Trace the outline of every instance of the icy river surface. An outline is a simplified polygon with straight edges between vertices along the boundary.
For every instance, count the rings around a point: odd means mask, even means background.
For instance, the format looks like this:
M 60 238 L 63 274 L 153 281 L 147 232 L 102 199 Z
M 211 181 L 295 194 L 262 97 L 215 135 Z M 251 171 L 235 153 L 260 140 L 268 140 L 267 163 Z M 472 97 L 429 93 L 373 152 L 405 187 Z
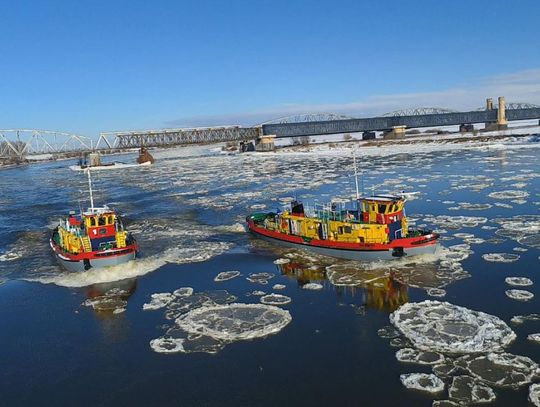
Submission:
M 70 161 L 42 163 L 0 171 L 0 405 L 13 406 L 107 406 L 128 405 L 235 406 L 317 405 L 370 406 L 447 406 L 483 403 L 494 406 L 540 404 L 540 258 L 540 143 L 536 137 L 480 142 L 356 148 L 365 190 L 374 193 L 411 192 L 406 211 L 412 223 L 441 233 L 441 246 L 435 255 L 366 264 L 321 257 L 260 242 L 244 231 L 244 218 L 251 212 L 276 210 L 297 197 L 310 205 L 353 195 L 352 143 L 312 151 L 224 155 L 214 145 L 155 151 L 155 166 L 95 173 L 95 200 L 117 208 L 142 247 L 137 261 L 112 269 L 68 274 L 56 264 L 48 244 L 49 234 L 60 216 L 87 204 L 85 176 L 69 170 Z M 105 159 L 131 161 L 134 155 Z

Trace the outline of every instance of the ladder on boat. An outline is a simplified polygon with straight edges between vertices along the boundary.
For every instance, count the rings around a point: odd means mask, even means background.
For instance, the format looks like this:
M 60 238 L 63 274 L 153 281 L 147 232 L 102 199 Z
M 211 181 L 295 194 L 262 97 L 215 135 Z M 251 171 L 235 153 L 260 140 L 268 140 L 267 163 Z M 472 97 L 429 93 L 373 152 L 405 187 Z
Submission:
M 90 240 L 88 236 L 82 236 L 81 239 L 83 246 L 85 252 L 90 252 L 92 251 L 91 248 Z

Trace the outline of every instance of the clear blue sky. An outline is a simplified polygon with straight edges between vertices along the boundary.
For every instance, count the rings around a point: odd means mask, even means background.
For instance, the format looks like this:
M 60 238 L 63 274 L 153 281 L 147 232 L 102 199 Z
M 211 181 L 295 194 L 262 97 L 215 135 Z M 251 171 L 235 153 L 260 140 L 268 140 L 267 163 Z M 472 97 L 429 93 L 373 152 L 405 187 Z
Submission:
M 474 87 L 495 77 L 540 69 L 540 1 L 365 1 L 146 1 L 75 1 L 48 1 L 0 0 L 0 128 L 33 128 L 71 131 L 91 136 L 105 130 L 156 128 L 177 125 L 221 121 L 248 121 L 252 113 L 270 118 L 295 106 L 321 107 L 347 105 L 382 95 L 431 93 L 460 88 Z M 467 103 L 472 106 L 482 106 L 483 99 Z

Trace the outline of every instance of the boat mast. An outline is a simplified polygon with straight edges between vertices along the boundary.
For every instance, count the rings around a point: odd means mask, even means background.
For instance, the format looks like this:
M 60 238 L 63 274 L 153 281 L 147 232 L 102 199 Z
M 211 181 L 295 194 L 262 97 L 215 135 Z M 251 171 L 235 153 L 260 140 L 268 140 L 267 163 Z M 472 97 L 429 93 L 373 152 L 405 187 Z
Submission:
M 353 152 L 353 160 L 355 179 L 356 194 L 356 198 L 358 201 L 360 197 L 358 181 L 358 177 L 356 161 L 356 155 L 354 151 Z
M 94 208 L 93 193 L 92 188 L 92 184 L 90 172 L 90 168 L 86 169 L 88 175 L 88 179 L 89 189 L 91 210 L 93 213 Z

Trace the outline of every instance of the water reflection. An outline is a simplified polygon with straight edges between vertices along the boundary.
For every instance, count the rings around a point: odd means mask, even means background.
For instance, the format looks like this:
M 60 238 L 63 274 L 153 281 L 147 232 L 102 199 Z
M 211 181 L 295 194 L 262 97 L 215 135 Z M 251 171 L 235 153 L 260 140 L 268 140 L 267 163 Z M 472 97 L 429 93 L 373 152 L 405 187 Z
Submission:
M 309 283 L 317 282 L 333 288 L 340 299 L 346 296 L 361 299 L 361 306 L 391 312 L 408 301 L 408 286 L 399 279 L 395 271 L 382 270 L 362 270 L 357 267 L 342 265 L 328 265 L 323 263 L 333 261 L 329 259 L 321 259 L 322 264 L 315 264 L 300 257 L 295 257 L 288 263 L 276 265 L 281 274 L 297 280 L 299 287 Z M 338 269 L 339 274 L 354 278 L 348 284 L 336 284 L 334 280 L 328 277 L 328 268 L 333 276 Z M 324 284 L 326 282 L 331 284 Z
M 123 341 L 129 336 L 129 322 L 125 315 L 128 300 L 136 290 L 137 286 L 137 279 L 133 278 L 114 282 L 95 284 L 86 287 L 86 292 L 87 300 L 82 304 L 94 310 L 94 314 L 100 326 L 105 342 L 110 343 L 115 343 Z
M 85 305 L 90 306 L 96 311 L 96 314 L 101 316 L 106 317 L 123 312 L 127 304 L 127 301 L 136 290 L 137 286 L 137 279 L 133 278 L 119 281 L 95 284 L 86 287 L 86 292 L 87 300 L 85 301 Z M 117 311 L 121 309 L 123 311 Z

